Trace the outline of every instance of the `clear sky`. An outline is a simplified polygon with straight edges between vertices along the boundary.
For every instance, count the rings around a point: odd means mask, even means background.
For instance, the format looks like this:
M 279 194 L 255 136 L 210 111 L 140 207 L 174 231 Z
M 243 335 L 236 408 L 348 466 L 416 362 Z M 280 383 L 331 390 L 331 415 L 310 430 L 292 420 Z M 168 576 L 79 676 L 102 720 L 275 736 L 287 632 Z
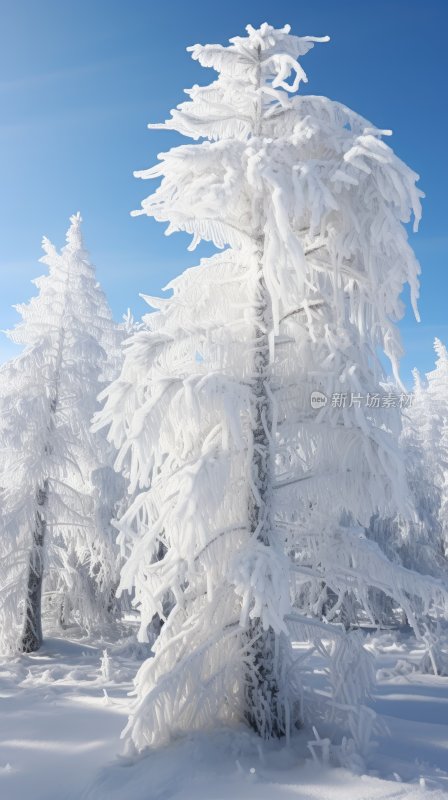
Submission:
M 201 0 L 0 0 L 0 328 L 10 327 L 18 318 L 11 304 L 26 301 L 34 291 L 29 281 L 43 271 L 38 261 L 43 234 L 62 246 L 69 216 L 79 209 L 83 215 L 86 243 L 117 320 L 129 306 L 138 318 L 146 307 L 138 293 L 157 294 L 170 279 L 211 250 L 204 244 L 193 254 L 185 250 L 190 238 L 180 234 L 165 238 L 162 225 L 146 218 L 131 218 L 129 214 L 149 192 L 149 183 L 136 180 L 131 173 L 154 163 L 158 153 L 181 141 L 175 133 L 147 131 L 147 122 L 165 120 L 170 109 L 184 99 L 183 88 L 212 81 L 213 73 L 192 61 L 185 48 L 192 43 L 222 42 L 243 32 L 247 22 L 257 27 L 263 20 L 277 26 L 290 23 L 295 34 L 331 35 L 331 43 L 317 46 L 303 60 L 310 81 L 304 91 L 340 100 L 378 125 L 395 131 L 390 144 L 421 176 L 421 185 L 427 196 L 420 233 L 411 239 L 423 269 L 420 308 L 422 321 L 418 327 L 409 312 L 401 324 L 406 355 L 402 363 L 403 380 L 409 381 L 412 365 L 426 372 L 433 364 L 432 341 L 435 335 L 448 342 L 448 245 L 446 188 L 448 184 L 446 77 L 448 73 L 448 0 L 226 0 L 220 3 Z M 13 345 L 0 334 L 0 361 L 15 353 Z

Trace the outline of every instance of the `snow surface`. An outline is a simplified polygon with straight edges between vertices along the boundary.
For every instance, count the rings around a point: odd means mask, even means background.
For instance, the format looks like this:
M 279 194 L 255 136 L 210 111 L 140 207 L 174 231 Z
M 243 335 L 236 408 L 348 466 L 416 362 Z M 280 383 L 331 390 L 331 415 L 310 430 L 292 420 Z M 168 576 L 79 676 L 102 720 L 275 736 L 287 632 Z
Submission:
M 213 800 L 287 800 L 345 800 L 350 797 L 359 800 L 442 800 L 448 791 L 448 679 L 416 673 L 414 667 L 422 656 L 413 639 L 398 632 L 368 635 L 368 646 L 376 656 L 378 685 L 372 705 L 388 728 L 379 735 L 366 775 L 356 776 L 346 770 L 313 763 L 307 747 L 310 732 L 300 731 L 289 750 L 277 744 L 261 747 L 258 738 L 241 728 L 192 735 L 139 759 L 134 765 L 120 754 L 120 733 L 128 717 L 130 700 L 127 696 L 139 661 L 145 657 L 145 646 L 135 644 L 131 638 L 95 645 L 73 634 L 72 639 L 48 638 L 40 653 L 0 661 L 0 800 Z M 103 652 L 107 647 L 109 664 L 104 661 Z M 317 683 L 320 664 L 315 662 Z

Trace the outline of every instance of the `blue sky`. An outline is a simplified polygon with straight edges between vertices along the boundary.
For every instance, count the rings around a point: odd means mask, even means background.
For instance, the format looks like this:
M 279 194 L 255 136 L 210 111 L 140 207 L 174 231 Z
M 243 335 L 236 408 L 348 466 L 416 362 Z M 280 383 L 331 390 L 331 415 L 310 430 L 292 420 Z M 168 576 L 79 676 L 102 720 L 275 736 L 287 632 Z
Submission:
M 291 24 L 294 34 L 331 35 L 331 43 L 316 46 L 303 62 L 310 81 L 304 91 L 340 100 L 382 127 L 393 129 L 392 147 L 421 175 L 421 186 L 427 195 L 420 232 L 411 239 L 423 269 L 419 327 L 408 312 L 401 326 L 406 355 L 402 363 L 403 378 L 408 382 L 412 365 L 427 372 L 433 365 L 432 340 L 436 335 L 448 342 L 448 247 L 446 187 L 448 183 L 446 76 L 448 72 L 448 3 L 443 0 L 231 0 L 218 4 L 199 0 L 162 2 L 151 0 L 0 0 L 0 328 L 10 327 L 18 318 L 11 304 L 26 301 L 34 291 L 29 281 L 43 271 L 38 262 L 42 234 L 62 245 L 70 214 L 80 209 L 84 219 L 85 239 L 117 320 L 129 305 L 137 317 L 146 309 L 138 293 L 156 294 L 172 277 L 210 251 L 204 244 L 193 254 L 187 252 L 188 238 L 180 234 L 165 238 L 162 225 L 146 218 L 131 218 L 129 212 L 138 207 L 150 186 L 133 178 L 132 172 L 154 163 L 157 153 L 181 141 L 177 134 L 147 131 L 147 122 L 165 120 L 170 109 L 183 100 L 183 89 L 195 83 L 208 83 L 214 74 L 192 61 L 185 48 L 192 43 L 223 42 L 244 31 L 246 23 Z M 0 361 L 14 353 L 14 346 L 0 336 Z

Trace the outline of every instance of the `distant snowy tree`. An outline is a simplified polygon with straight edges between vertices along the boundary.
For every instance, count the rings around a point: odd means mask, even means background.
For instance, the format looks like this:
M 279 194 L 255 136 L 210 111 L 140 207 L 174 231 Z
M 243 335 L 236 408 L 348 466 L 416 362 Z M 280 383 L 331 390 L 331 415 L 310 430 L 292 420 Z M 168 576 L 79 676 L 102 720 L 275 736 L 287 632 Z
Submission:
M 437 357 L 434 370 L 430 371 L 426 376 L 429 413 L 430 435 L 427 448 L 431 448 L 434 482 L 438 495 L 438 519 L 442 546 L 445 556 L 448 556 L 448 520 L 447 516 L 448 493 L 448 353 L 446 347 L 437 337 L 434 342 L 434 349 Z
M 448 356 L 446 348 L 439 339 L 435 339 L 434 346 L 437 357 L 435 368 L 427 374 L 423 382 L 417 370 L 413 371 L 414 378 L 413 401 L 412 405 L 405 414 L 402 441 L 404 447 L 408 478 L 422 535 L 413 536 L 409 546 L 414 545 L 414 557 L 416 566 L 426 554 L 440 566 L 446 570 L 445 558 L 448 554 L 448 523 L 445 514 L 448 468 Z M 422 549 L 422 537 L 426 543 Z
M 290 637 L 311 642 L 328 661 L 332 717 L 345 713 L 357 748 L 363 749 L 366 713 L 359 710 L 371 666 L 355 635 L 346 635 L 341 627 L 318 622 L 308 600 L 326 586 L 334 593 L 333 615 L 351 592 L 367 604 L 371 586 L 401 600 L 409 609 L 445 603 L 441 585 L 396 566 L 363 534 L 372 514 L 407 508 L 404 469 L 396 443 L 400 430 L 399 414 L 377 403 L 384 377 L 376 356 L 379 347 L 389 356 L 396 377 L 401 349 L 395 322 L 404 312 L 399 296 L 408 281 L 415 307 L 419 269 L 401 222 L 421 216 L 416 177 L 382 140 L 385 133 L 339 103 L 317 96 L 294 96 L 305 74 L 298 60 L 318 39 L 296 37 L 266 24 L 229 44 L 190 47 L 194 59 L 220 73 L 212 85 L 189 89 L 188 98 L 162 127 L 175 130 L 201 143 L 181 146 L 161 155 L 158 165 L 137 175 L 163 180 L 138 211 L 170 224 L 166 232 L 185 231 L 193 235 L 191 250 L 204 238 L 225 251 L 186 271 L 166 287 L 173 293 L 166 299 L 145 298 L 157 310 L 144 318 L 145 327 L 128 339 L 122 375 L 104 392 L 105 407 L 97 417 L 97 427 L 109 426 L 109 437 L 118 449 L 116 468 L 125 470 L 136 497 L 120 521 L 120 542 L 127 559 L 122 572 L 121 590 L 133 591 L 141 616 L 141 638 L 156 612 L 164 619 L 164 602 L 169 595 L 172 609 L 154 647 L 155 656 L 143 664 L 136 679 L 137 702 L 126 732 L 136 749 L 166 741 L 174 731 L 210 725 L 220 720 L 244 719 L 264 737 L 288 734 L 296 722 L 324 713 L 322 694 L 310 704 L 310 690 L 293 654 Z M 309 404 L 312 391 L 323 393 L 329 401 L 317 411 Z
M 416 521 L 407 521 L 405 525 L 401 524 L 401 529 L 404 534 L 398 550 L 402 563 L 419 571 L 446 578 L 448 570 L 448 524 L 447 520 L 448 462 L 448 356 L 446 348 L 439 339 L 435 339 L 434 346 L 437 358 L 434 370 L 426 374 L 426 380 L 422 380 L 417 370 L 414 370 L 413 404 L 405 415 L 402 439 L 409 483 L 416 513 Z M 417 636 L 426 644 L 426 653 L 420 665 L 421 670 L 439 674 L 448 674 L 448 655 L 446 647 L 446 637 L 437 619 L 422 617 L 416 627 Z
M 448 418 L 446 418 L 443 425 L 442 432 L 442 439 L 444 463 L 444 468 L 441 485 L 441 494 L 439 516 L 440 525 L 445 558 L 448 558 Z
M 43 240 L 44 257 L 40 260 L 48 266 L 49 274 L 34 280 L 39 292 L 27 305 L 16 306 L 23 320 L 8 334 L 13 341 L 25 346 L 24 353 L 0 368 L 0 466 L 1 505 L 0 528 L 0 641 L 2 649 L 36 650 L 42 642 L 41 611 L 42 587 L 45 574 L 52 591 L 60 596 L 62 617 L 67 619 L 74 610 L 80 623 L 88 624 L 112 607 L 119 565 L 114 532 L 110 522 L 122 485 L 111 466 L 111 448 L 104 436 L 90 432 L 91 417 L 98 408 L 96 397 L 105 382 L 116 376 L 121 356 L 119 346 L 122 334 L 118 331 L 83 244 L 81 232 L 81 216 L 77 214 L 71 218 L 66 244 L 60 255 L 47 239 Z
M 446 501 L 448 465 L 448 440 L 447 436 L 448 404 L 447 398 L 448 378 L 448 360 L 445 346 L 436 338 L 434 345 L 438 357 L 435 368 L 423 381 L 417 369 L 413 370 L 414 386 L 409 398 L 413 401 L 403 409 L 403 428 L 400 440 L 414 513 L 404 517 L 399 514 L 391 518 L 382 518 L 377 515 L 372 519 L 368 534 L 392 560 L 418 572 L 445 578 L 447 574 L 447 539 Z M 396 621 L 398 608 L 391 605 L 388 598 L 376 594 L 375 620 L 392 623 Z M 430 620 L 422 618 L 415 632 L 419 638 L 425 638 Z

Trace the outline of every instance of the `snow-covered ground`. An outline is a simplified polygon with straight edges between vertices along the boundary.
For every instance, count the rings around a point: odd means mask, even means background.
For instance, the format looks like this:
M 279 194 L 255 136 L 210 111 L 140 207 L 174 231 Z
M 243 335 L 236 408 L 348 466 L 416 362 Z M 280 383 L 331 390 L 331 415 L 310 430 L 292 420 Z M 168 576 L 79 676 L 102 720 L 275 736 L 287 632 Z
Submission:
M 448 791 L 448 678 L 437 678 L 410 671 L 422 655 L 408 637 L 384 634 L 369 636 L 369 646 L 376 655 L 378 683 L 373 706 L 388 727 L 378 738 L 365 775 L 356 776 L 343 769 L 328 768 L 312 762 L 306 744 L 310 734 L 302 731 L 289 750 L 277 745 L 261 748 L 257 739 L 245 731 L 223 731 L 193 736 L 147 756 L 133 765 L 119 754 L 121 746 L 119 736 L 127 718 L 132 679 L 145 650 L 128 640 L 97 645 L 75 638 L 48 638 L 40 654 L 0 661 L 0 800 L 183 800 L 346 800 L 440 800 Z M 104 647 L 108 646 L 109 664 L 102 660 Z

